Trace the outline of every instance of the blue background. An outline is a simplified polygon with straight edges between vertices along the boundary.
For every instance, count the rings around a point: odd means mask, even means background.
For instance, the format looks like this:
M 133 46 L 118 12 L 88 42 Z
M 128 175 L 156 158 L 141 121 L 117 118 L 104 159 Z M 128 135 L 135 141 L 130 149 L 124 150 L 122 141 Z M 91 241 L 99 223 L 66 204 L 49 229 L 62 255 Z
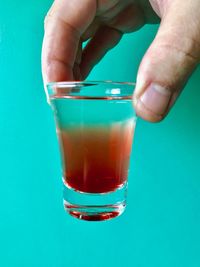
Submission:
M 1 0 L 0 19 L 0 204 L 0 266 L 31 267 L 61 267 L 65 266 L 76 267 L 111 266 L 166 267 L 195 267 L 200 266 L 200 160 L 199 156 L 200 146 L 200 96 L 199 83 L 200 68 L 196 71 L 186 87 L 176 106 L 165 121 L 159 124 L 152 124 L 139 120 L 134 145 L 134 155 L 132 160 L 129 187 L 128 206 L 124 215 L 114 220 L 101 223 L 84 222 L 72 218 L 64 212 L 62 204 L 62 184 L 60 176 L 60 162 L 52 112 L 46 102 L 41 76 L 40 63 L 40 52 L 43 33 L 43 19 L 52 1 L 48 0 L 15 1 L 11 0 L 5 1 Z M 146 49 L 154 37 L 157 26 L 147 26 L 139 32 L 125 36 L 119 45 L 103 59 L 90 76 L 89 80 L 101 80 L 106 79 L 135 81 L 139 63 Z

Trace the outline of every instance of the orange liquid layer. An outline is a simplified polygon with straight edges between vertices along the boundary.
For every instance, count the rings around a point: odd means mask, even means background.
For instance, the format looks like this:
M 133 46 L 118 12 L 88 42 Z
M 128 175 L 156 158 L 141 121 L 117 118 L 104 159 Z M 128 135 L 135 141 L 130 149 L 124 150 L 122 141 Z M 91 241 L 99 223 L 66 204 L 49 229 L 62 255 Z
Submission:
M 66 184 L 76 190 L 89 193 L 104 193 L 113 191 L 120 187 L 126 182 L 128 174 L 129 162 L 132 144 L 134 129 L 134 124 L 132 120 L 130 120 L 125 123 L 114 123 L 106 127 L 84 127 L 58 130 L 61 150 L 62 154 L 63 169 L 64 171 L 63 176 Z

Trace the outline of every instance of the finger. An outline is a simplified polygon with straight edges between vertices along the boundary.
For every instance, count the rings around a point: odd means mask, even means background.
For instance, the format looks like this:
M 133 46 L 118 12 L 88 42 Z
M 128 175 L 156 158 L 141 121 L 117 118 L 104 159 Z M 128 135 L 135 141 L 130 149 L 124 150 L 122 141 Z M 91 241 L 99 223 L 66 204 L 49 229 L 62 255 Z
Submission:
M 83 79 L 88 75 L 91 70 L 103 57 L 107 52 L 109 50 L 115 46 L 119 41 L 121 39 L 122 33 L 112 28 L 108 27 L 104 26 L 106 27 L 101 27 L 94 36 L 89 42 L 85 48 L 82 54 L 82 60 L 80 65 L 81 73 Z
M 92 24 L 89 25 L 89 26 L 83 34 L 82 33 L 81 39 L 83 42 L 86 41 L 94 36 L 97 31 L 100 27 L 102 23 L 101 23 L 97 17 L 96 17 L 92 23 Z
M 144 14 L 140 6 L 136 4 L 129 4 L 127 7 L 127 5 L 118 13 L 114 12 L 114 15 L 112 9 L 111 12 L 107 12 L 108 14 L 103 16 L 103 21 L 105 21 L 107 25 L 120 31 L 124 33 L 136 31 L 137 30 L 143 26 L 145 22 Z M 110 16 L 110 20 L 106 19 L 109 15 Z
M 103 22 L 107 24 L 107 26 L 101 27 L 99 29 L 83 51 L 81 66 L 81 72 L 84 78 L 86 77 L 92 69 L 103 57 L 103 56 L 119 42 L 122 36 L 123 32 L 130 32 L 136 30 L 144 25 L 144 20 L 142 12 L 139 6 L 135 5 L 136 4 L 132 4 L 127 7 L 125 7 L 120 13 L 117 6 L 111 10 L 107 12 L 108 14 L 101 18 Z M 105 18 L 111 16 L 110 21 Z
M 166 115 L 173 105 L 194 69 L 195 69 L 200 60 L 200 44 L 198 38 L 200 35 L 200 23 L 199 16 L 200 2 L 184 1 L 184 5 L 179 0 L 172 3 L 164 15 L 164 17 L 157 35 L 151 46 L 144 57 L 140 66 L 137 79 L 137 84 L 134 96 L 134 104 L 138 115 L 149 121 L 156 122 L 162 120 Z M 179 16 L 177 16 L 177 10 L 179 10 Z M 191 19 L 191 13 L 193 17 Z
M 75 60 L 81 34 L 87 29 L 89 25 L 92 21 L 95 15 L 96 11 L 96 1 L 90 0 L 78 1 L 80 0 L 55 0 L 55 1 L 47 16 L 45 20 L 45 34 L 43 43 L 42 56 L 42 67 L 44 82 L 54 81 L 71 80 L 73 79 L 73 68 Z
M 73 68 L 73 77 L 75 81 L 79 81 L 83 79 L 82 78 L 80 70 L 80 66 L 82 55 L 82 42 L 80 39 L 78 49 L 76 56 L 75 62 Z

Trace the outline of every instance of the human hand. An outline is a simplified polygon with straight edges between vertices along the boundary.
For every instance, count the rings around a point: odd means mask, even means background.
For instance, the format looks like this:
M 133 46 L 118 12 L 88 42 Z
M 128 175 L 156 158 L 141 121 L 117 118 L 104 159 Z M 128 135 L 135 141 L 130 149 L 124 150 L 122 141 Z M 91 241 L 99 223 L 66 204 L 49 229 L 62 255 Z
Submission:
M 135 31 L 141 27 L 146 23 L 157 23 L 161 17 L 161 24 L 156 37 L 146 53 L 142 61 L 138 72 L 137 81 L 134 97 L 134 103 L 137 114 L 144 119 L 154 122 L 162 120 L 171 108 L 179 95 L 188 79 L 200 61 L 200 0 L 194 0 L 187 1 L 179 0 L 72 0 L 55 0 L 45 19 L 45 33 L 42 54 L 42 66 L 44 83 L 51 81 L 56 81 L 85 79 L 90 71 L 105 54 L 110 49 L 118 43 L 123 33 Z M 91 39 L 87 45 L 82 51 L 82 42 Z

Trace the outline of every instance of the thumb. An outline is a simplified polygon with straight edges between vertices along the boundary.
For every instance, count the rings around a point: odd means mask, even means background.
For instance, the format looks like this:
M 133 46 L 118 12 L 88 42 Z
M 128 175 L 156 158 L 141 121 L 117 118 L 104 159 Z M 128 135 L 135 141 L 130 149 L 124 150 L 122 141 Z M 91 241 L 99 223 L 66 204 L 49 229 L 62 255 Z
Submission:
M 199 15 L 200 5 L 200 1 L 184 1 L 174 0 L 171 5 L 163 16 L 159 30 L 155 39 L 145 55 L 141 63 L 138 74 L 136 87 L 134 95 L 134 104 L 137 114 L 144 119 L 152 122 L 156 122 L 162 120 L 172 107 L 188 79 L 196 67 L 200 60 L 200 19 Z M 187 2 L 182 5 L 181 2 Z

